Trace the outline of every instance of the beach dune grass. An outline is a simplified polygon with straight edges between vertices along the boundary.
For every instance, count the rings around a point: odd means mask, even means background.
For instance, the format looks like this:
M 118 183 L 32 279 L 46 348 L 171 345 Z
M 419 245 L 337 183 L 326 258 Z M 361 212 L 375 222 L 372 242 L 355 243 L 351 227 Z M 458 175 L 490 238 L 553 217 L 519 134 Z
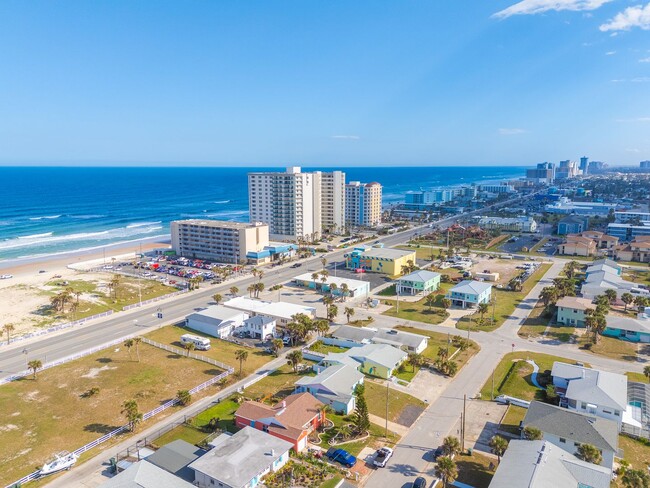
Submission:
M 126 400 L 135 399 L 141 412 L 146 412 L 174 398 L 178 390 L 192 388 L 222 372 L 210 364 L 176 355 L 145 344 L 139 344 L 140 363 L 133 349 L 130 355 L 123 346 L 110 348 L 69 363 L 37 373 L 35 381 L 31 376 L 0 386 L 0 464 L 3 468 L 0 473 L 0 485 L 4 486 L 34 471 L 55 453 L 64 450 L 72 451 L 126 423 L 120 407 Z M 170 409 L 155 417 L 154 422 L 175 410 Z M 89 389 L 99 388 L 99 393 L 88 395 Z M 88 453 L 93 456 L 100 452 L 100 447 Z

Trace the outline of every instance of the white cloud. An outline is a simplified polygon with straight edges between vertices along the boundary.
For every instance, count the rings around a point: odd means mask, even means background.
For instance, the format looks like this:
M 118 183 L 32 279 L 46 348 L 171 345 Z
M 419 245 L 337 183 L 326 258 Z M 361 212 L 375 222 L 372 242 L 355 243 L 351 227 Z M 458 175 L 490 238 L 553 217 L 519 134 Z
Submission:
M 558 11 L 566 10 L 573 11 L 587 11 L 596 9 L 613 0 L 521 0 L 521 1 L 509 7 L 494 14 L 492 17 L 504 19 L 514 15 L 522 15 L 543 13 L 551 10 Z
M 636 118 L 620 119 L 616 119 L 616 122 L 626 123 L 631 122 L 644 122 L 642 123 L 650 122 L 650 117 L 634 117 Z
M 640 5 L 629 7 L 619 13 L 612 19 L 600 26 L 600 31 L 626 31 L 632 28 L 637 27 L 643 30 L 650 30 L 650 2 L 644 6 Z
M 635 77 L 637 78 L 625 79 L 613 79 L 609 82 L 616 83 L 630 82 L 637 83 L 645 83 L 650 82 L 650 77 Z
M 360 138 L 360 136 L 354 135 L 334 135 L 330 137 L 333 139 L 352 140 L 359 140 Z
M 641 151 L 639 149 L 635 148 L 626 148 L 625 151 L 633 153 L 640 153 Z
M 650 57 L 646 57 L 646 58 L 639 59 L 638 62 L 643 63 L 650 63 Z
M 617 51 L 609 51 L 604 54 L 608 56 L 609 56 L 613 55 L 617 53 Z
M 500 135 L 507 135 L 505 136 L 513 135 L 517 135 L 522 134 L 528 132 L 527 130 L 519 128 L 499 128 L 498 131 Z

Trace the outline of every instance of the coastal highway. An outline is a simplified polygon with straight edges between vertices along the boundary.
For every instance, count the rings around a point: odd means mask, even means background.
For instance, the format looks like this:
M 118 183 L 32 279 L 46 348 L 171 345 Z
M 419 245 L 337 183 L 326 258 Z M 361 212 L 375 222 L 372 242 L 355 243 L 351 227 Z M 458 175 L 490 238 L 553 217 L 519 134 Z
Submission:
M 230 287 L 235 285 L 243 291 L 250 284 L 256 281 L 251 275 L 214 286 L 207 286 L 198 290 L 163 301 L 126 312 L 121 312 L 79 328 L 72 328 L 65 332 L 45 336 L 4 346 L 0 350 L 0 379 L 26 370 L 28 361 L 37 359 L 46 364 L 131 335 L 138 335 L 164 324 L 172 324 L 181 321 L 190 313 L 199 308 L 203 308 L 209 305 L 215 293 L 227 294 Z M 290 264 L 266 269 L 263 279 L 267 289 L 274 284 L 286 282 L 297 274 L 321 268 L 320 255 L 303 261 L 303 266 L 299 269 L 290 268 Z M 427 226 L 420 226 L 388 236 L 379 239 L 388 247 L 404 243 Z M 483 212 L 492 207 L 497 207 L 517 203 L 519 197 L 463 214 L 466 216 Z M 325 255 L 330 263 L 341 260 L 346 250 L 338 250 Z M 432 223 L 439 226 L 449 225 L 458 219 L 456 215 Z M 161 319 L 156 318 L 156 311 L 160 306 L 165 318 Z

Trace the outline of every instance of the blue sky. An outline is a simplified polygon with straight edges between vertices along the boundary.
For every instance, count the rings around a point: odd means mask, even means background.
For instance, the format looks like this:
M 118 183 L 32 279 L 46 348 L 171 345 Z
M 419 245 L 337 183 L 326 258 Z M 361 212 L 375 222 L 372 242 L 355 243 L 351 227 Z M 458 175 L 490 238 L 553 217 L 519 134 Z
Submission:
M 156 1 L 100 1 L 30 2 L 4 0 L 0 6 L 0 164 L 180 164 L 269 165 L 302 164 L 306 166 L 506 164 L 523 165 L 587 156 L 614 164 L 635 164 L 650 157 L 650 2 L 617 0 L 436 0 Z

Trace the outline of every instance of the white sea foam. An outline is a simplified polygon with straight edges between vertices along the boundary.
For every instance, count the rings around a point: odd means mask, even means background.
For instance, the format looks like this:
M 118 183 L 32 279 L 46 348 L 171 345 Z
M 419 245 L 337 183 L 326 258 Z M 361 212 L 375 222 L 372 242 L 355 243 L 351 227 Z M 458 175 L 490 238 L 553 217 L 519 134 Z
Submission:
M 25 236 L 20 236 L 16 238 L 18 239 L 34 239 L 41 238 L 45 237 L 52 236 L 53 233 L 52 232 L 48 232 L 46 233 L 36 234 Z
M 156 221 L 154 222 L 146 222 L 136 223 L 130 224 L 125 227 L 128 229 L 154 225 L 162 223 L 161 221 Z
M 53 215 L 51 216 L 45 216 L 33 217 L 29 218 L 29 220 L 34 221 L 36 221 L 44 219 L 56 219 L 61 217 L 63 215 Z
M 214 201 L 213 203 L 218 204 L 222 204 L 229 203 L 232 201 L 230 200 L 222 200 L 218 201 Z
M 106 215 L 96 214 L 92 214 L 88 215 L 74 215 L 70 216 L 71 218 L 78 219 L 84 219 L 84 220 L 88 219 L 103 218 L 107 217 Z

